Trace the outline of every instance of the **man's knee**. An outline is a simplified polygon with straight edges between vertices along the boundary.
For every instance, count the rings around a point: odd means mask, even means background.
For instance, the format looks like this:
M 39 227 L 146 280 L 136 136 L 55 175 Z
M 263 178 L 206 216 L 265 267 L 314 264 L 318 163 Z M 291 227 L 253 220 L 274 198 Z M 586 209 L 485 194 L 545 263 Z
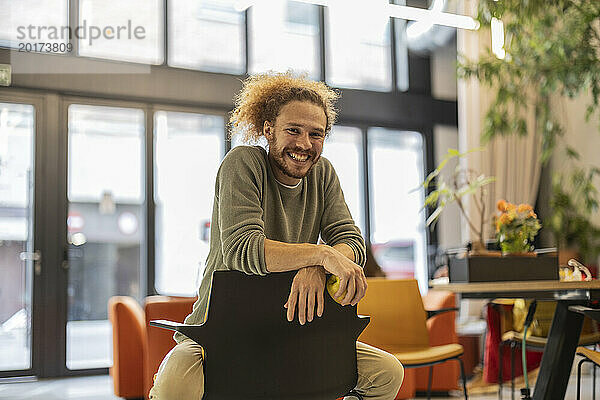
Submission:
M 204 380 L 202 362 L 202 348 L 197 344 L 190 340 L 185 340 L 172 349 L 163 360 L 155 377 L 154 385 L 150 392 L 150 398 L 158 400 L 182 399 L 201 400 L 204 390 Z
M 394 387 L 399 390 L 403 381 L 404 375 L 404 369 L 403 365 L 399 362 L 397 358 L 390 354 L 387 354 L 382 360 L 382 370 L 386 371 L 385 378 L 389 383 L 388 383 L 390 387 Z

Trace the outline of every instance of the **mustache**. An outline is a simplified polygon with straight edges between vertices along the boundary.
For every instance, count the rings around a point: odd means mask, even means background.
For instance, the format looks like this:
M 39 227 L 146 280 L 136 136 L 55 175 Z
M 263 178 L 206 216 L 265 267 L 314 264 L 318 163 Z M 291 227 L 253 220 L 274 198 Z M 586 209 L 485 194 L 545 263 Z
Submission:
M 292 152 L 297 153 L 303 155 L 315 156 L 316 154 L 317 153 L 313 150 L 305 150 L 298 148 L 284 148 L 283 151 L 286 152 Z

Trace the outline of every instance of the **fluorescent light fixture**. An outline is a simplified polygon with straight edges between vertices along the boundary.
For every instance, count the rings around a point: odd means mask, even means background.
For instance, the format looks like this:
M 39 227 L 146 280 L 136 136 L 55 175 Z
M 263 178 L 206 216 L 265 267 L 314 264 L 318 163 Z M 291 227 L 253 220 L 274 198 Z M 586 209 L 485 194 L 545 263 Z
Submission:
M 387 12 L 390 17 L 421 22 L 429 24 L 434 24 L 447 26 L 461 29 L 474 30 L 479 29 L 479 23 L 472 18 L 468 16 L 442 12 L 434 9 L 424 9 L 393 4 L 387 4 Z M 235 9 L 240 12 L 244 11 L 258 1 L 274 1 L 272 0 L 238 0 L 235 4 Z M 329 6 L 336 2 L 342 2 L 345 0 L 293 0 L 298 2 L 325 6 Z
M 493 54 L 495 54 L 498 59 L 504 59 L 506 55 L 504 48 L 504 26 L 502 21 L 492 17 L 491 24 L 491 30 L 492 50 Z
M 315 5 L 328 6 L 332 4 L 332 3 L 336 1 L 328 0 L 294 0 L 294 1 L 302 3 L 314 4 Z
M 419 22 L 414 22 L 407 27 L 406 30 L 407 37 L 410 39 L 414 39 L 426 33 L 431 30 L 434 24 L 430 21 L 417 21 Z M 434 0 L 430 9 L 433 12 L 442 12 L 445 2 L 444 0 Z
M 472 18 L 468 16 L 461 15 L 431 10 L 405 6 L 392 4 L 388 4 L 387 8 L 391 17 L 428 23 L 447 26 L 461 29 L 474 30 L 478 29 L 479 23 Z

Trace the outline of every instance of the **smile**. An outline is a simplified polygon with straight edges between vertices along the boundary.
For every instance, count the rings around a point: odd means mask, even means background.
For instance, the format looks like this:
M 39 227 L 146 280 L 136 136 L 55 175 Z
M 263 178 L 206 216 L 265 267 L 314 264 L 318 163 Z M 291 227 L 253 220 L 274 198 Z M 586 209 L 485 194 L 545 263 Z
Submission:
M 310 157 L 310 156 L 306 154 L 302 154 L 291 152 L 286 152 L 287 155 L 295 161 L 299 162 L 303 162 L 307 161 Z

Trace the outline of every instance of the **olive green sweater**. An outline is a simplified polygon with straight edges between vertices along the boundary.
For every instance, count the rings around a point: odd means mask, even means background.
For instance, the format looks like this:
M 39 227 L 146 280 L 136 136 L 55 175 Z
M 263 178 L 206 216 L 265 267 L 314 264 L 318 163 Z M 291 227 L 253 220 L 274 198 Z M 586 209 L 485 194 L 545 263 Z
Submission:
M 268 160 L 267 152 L 261 147 L 240 146 L 233 149 L 226 155 L 217 173 L 211 227 L 210 249 L 196 303 L 191 314 L 184 321 L 188 324 L 200 324 L 205 320 L 213 270 L 237 270 L 250 274 L 265 275 L 269 272 L 265 266 L 264 243 L 265 238 L 288 243 L 317 243 L 319 236 L 329 245 L 333 246 L 339 243 L 345 243 L 353 249 L 356 263 L 362 266 L 365 262 L 365 245 L 359 229 L 355 225 L 344 199 L 338 178 L 331 163 L 322 156 L 296 188 L 285 187 L 276 180 Z M 174 338 L 179 342 L 185 337 L 177 333 Z

